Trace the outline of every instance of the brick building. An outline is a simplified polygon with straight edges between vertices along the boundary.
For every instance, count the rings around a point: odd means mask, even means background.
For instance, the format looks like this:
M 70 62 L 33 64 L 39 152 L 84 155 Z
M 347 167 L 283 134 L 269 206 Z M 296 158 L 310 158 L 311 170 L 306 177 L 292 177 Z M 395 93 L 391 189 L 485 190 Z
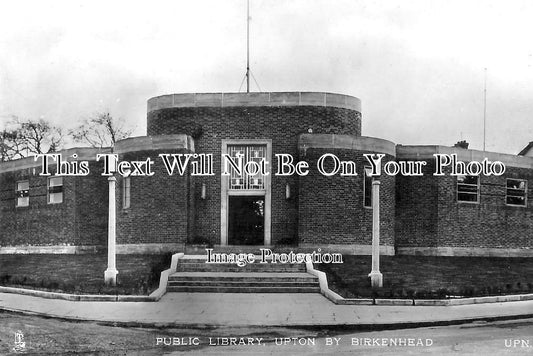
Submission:
M 381 253 L 390 254 L 533 256 L 533 209 L 527 198 L 530 193 L 529 183 L 533 178 L 533 157 L 519 156 L 471 150 L 459 147 L 397 145 L 389 141 L 361 135 L 362 118 L 360 100 L 354 97 L 327 93 L 258 93 L 176 94 L 151 98 L 148 102 L 147 135 L 119 141 L 113 149 L 72 148 L 61 152 L 64 159 L 89 161 L 90 174 L 86 176 L 40 176 L 40 162 L 32 157 L 0 164 L 0 253 L 82 253 L 105 249 L 107 236 L 108 192 L 108 177 L 102 175 L 102 162 L 95 159 L 97 154 L 117 154 L 120 161 L 153 161 L 153 176 L 124 176 L 117 174 L 117 217 L 116 228 L 119 253 L 193 250 L 208 245 L 239 250 L 262 245 L 302 250 L 326 250 L 354 254 L 370 254 L 372 233 L 371 178 L 364 174 L 369 165 L 363 154 L 382 154 L 384 162 L 425 161 L 423 176 L 381 175 L 380 217 Z M 434 176 L 434 153 L 456 154 L 459 159 L 466 162 L 487 159 L 504 163 L 507 169 L 502 176 Z M 198 175 L 190 165 L 184 174 L 169 174 L 160 155 L 173 154 L 212 155 L 213 175 Z M 266 161 L 271 165 L 271 174 L 235 174 L 235 169 L 229 169 L 229 175 L 222 175 L 227 163 L 222 155 L 243 163 Z M 276 175 L 279 154 L 290 155 L 295 161 L 306 161 L 309 166 L 309 175 Z M 322 174 L 316 168 L 321 161 L 325 172 L 333 172 L 337 164 L 333 157 L 345 162 L 354 162 L 355 174 Z M 197 166 L 210 166 L 193 155 L 191 161 L 199 162 Z M 55 174 L 55 162 L 51 162 L 50 171 Z

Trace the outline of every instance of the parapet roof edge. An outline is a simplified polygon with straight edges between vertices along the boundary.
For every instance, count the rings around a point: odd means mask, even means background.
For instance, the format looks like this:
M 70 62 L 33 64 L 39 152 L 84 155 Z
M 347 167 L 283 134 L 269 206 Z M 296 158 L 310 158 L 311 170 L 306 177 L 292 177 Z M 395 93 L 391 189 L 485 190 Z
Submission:
M 147 113 L 167 108 L 200 107 L 239 107 L 268 106 L 272 107 L 287 106 L 302 106 L 335 107 L 353 110 L 361 112 L 361 100 L 357 97 L 341 94 L 325 92 L 254 92 L 250 93 L 186 93 L 168 94 L 150 98 L 147 103 Z
M 404 145 L 398 144 L 396 148 L 397 159 L 433 159 L 435 154 L 456 154 L 458 159 L 464 161 L 481 161 L 486 158 L 491 161 L 499 161 L 509 166 L 521 168 L 533 168 L 533 157 L 522 156 L 504 153 L 460 148 L 461 147 L 455 147 L 436 145 Z
M 72 160 L 72 155 L 77 154 L 77 160 L 94 160 L 97 154 L 104 153 L 111 153 L 111 148 L 109 147 L 102 148 L 82 147 L 74 147 L 55 152 L 50 152 L 50 154 L 60 154 L 64 160 Z M 0 162 L 0 173 L 5 173 L 25 169 L 39 167 L 41 164 L 41 160 L 34 158 L 37 156 L 30 156 L 23 158 L 4 162 Z M 55 161 L 51 160 L 50 159 L 49 164 L 55 164 Z
M 146 150 L 153 150 L 176 149 L 183 148 L 194 152 L 194 140 L 190 136 L 183 134 L 172 134 L 168 135 L 140 136 L 134 137 L 130 137 L 116 142 L 115 146 L 114 153 L 120 154 L 132 152 L 136 152 Z
M 63 160 L 73 160 L 73 154 L 77 155 L 76 159 L 81 160 L 96 161 L 96 154 L 115 153 L 119 154 L 144 150 L 156 150 L 184 148 L 194 152 L 194 141 L 191 137 L 184 134 L 175 134 L 173 135 L 141 136 L 135 137 L 130 137 L 116 142 L 115 147 L 96 148 L 88 147 L 75 147 L 66 149 L 56 152 L 50 152 L 50 154 L 61 154 Z M 41 160 L 35 159 L 35 155 L 23 158 L 5 162 L 0 162 L 0 173 L 4 173 L 26 169 L 39 167 L 41 164 Z M 55 160 L 49 160 L 49 164 L 55 164 Z
M 335 149 L 349 149 L 363 151 L 384 153 L 392 156 L 396 156 L 396 144 L 391 141 L 385 139 L 367 136 L 357 136 L 338 134 L 304 134 L 299 135 L 298 143 L 300 148 L 312 148 Z

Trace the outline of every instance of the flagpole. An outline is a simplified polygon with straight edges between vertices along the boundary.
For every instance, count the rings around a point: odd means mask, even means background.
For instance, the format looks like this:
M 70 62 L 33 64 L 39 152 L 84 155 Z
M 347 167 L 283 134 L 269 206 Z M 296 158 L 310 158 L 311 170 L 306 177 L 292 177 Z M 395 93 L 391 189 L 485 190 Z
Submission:
M 249 93 L 250 89 L 250 72 L 249 63 L 250 59 L 249 48 L 249 42 L 250 22 L 250 4 L 249 0 L 247 0 L 247 64 L 246 75 L 247 89 L 247 93 Z

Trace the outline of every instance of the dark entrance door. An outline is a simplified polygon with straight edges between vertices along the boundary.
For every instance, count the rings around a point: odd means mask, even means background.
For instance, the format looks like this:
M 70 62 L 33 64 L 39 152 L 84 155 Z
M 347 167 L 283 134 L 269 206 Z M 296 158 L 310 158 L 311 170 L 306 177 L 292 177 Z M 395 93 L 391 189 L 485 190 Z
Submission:
M 229 196 L 228 234 L 228 244 L 233 245 L 264 245 L 264 196 Z

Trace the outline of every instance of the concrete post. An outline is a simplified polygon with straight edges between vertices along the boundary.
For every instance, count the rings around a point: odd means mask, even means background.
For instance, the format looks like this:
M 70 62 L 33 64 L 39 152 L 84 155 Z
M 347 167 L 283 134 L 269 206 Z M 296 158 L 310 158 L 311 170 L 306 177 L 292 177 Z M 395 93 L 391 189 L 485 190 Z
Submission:
M 371 280 L 371 284 L 372 288 L 381 288 L 383 285 L 383 277 L 379 269 L 380 245 L 379 241 L 380 237 L 380 224 L 379 207 L 380 209 L 379 194 L 380 184 L 379 180 L 373 180 L 372 185 L 372 204 L 373 218 L 372 241 L 372 269 L 369 275 Z
M 104 278 L 106 285 L 116 286 L 116 276 L 118 272 L 116 268 L 116 228 L 115 230 L 116 222 L 116 204 L 115 199 L 116 177 L 108 177 L 109 187 L 109 201 L 108 224 L 108 266 L 104 274 Z

